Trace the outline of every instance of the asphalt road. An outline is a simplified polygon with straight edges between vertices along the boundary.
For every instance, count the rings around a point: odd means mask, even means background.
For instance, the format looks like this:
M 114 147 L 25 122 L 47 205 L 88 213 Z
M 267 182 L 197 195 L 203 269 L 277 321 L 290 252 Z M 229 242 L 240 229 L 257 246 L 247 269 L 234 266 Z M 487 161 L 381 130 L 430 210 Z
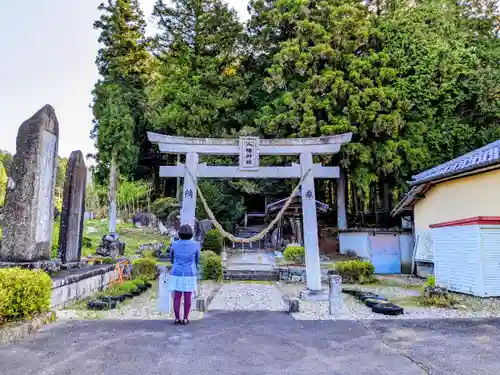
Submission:
M 486 375 L 500 374 L 500 320 L 466 321 L 462 320 L 410 321 L 377 321 L 361 323 L 349 321 L 295 321 L 287 314 L 276 312 L 211 312 L 202 320 L 185 327 L 177 327 L 168 322 L 155 320 L 99 321 L 78 321 L 56 323 L 43 329 L 21 343 L 0 347 L 0 374 L 5 375 L 156 375 L 198 374 L 215 375 L 317 374 L 340 375 L 417 375 L 421 374 Z

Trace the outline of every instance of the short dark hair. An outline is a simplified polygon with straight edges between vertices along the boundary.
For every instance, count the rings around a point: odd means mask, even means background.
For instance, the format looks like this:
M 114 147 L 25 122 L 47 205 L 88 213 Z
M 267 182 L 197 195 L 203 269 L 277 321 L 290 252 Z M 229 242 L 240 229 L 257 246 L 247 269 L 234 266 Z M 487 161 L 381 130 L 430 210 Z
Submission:
M 181 240 L 190 240 L 193 236 L 193 231 L 190 225 L 188 224 L 183 224 L 185 225 L 181 225 L 178 231 L 178 235 Z

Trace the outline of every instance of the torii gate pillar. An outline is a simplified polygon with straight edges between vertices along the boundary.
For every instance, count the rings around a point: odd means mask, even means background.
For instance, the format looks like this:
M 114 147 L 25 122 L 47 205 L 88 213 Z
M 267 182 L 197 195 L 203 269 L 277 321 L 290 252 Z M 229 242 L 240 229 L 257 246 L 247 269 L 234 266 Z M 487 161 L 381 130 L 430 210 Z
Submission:
M 199 157 L 198 153 L 192 152 L 186 153 L 186 165 L 187 167 L 184 171 L 184 186 L 181 211 L 181 225 L 188 224 L 194 229 L 196 209 L 197 188 L 196 187 L 198 172 Z
M 301 190 L 301 194 L 303 221 L 303 232 L 305 255 L 307 285 L 308 289 L 315 291 L 321 290 L 321 275 L 319 251 L 318 240 L 317 217 L 314 181 L 313 173 L 309 173 L 302 182 Z M 300 164 L 303 176 L 313 167 L 313 158 L 311 153 L 300 153 Z

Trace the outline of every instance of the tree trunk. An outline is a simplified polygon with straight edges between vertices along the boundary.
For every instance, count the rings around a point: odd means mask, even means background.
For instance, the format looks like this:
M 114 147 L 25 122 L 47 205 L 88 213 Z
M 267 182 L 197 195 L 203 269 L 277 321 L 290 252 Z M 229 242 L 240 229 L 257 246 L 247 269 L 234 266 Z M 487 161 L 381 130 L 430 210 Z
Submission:
M 117 155 L 113 154 L 111 162 L 109 178 L 109 220 L 108 231 L 112 234 L 116 233 L 117 209 L 116 201 L 117 197 L 117 181 L 118 175 L 116 161 L 116 156 Z

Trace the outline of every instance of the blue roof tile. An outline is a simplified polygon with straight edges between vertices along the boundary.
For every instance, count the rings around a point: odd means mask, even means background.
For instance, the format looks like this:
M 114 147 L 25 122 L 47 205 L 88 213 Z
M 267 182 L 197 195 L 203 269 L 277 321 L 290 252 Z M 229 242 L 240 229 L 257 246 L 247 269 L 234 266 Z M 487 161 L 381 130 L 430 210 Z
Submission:
M 412 178 L 411 185 L 414 185 L 438 179 L 442 177 L 448 177 L 459 174 L 463 172 L 477 169 L 494 164 L 500 163 L 500 139 L 494 142 L 445 163 L 432 168 L 413 176 Z

